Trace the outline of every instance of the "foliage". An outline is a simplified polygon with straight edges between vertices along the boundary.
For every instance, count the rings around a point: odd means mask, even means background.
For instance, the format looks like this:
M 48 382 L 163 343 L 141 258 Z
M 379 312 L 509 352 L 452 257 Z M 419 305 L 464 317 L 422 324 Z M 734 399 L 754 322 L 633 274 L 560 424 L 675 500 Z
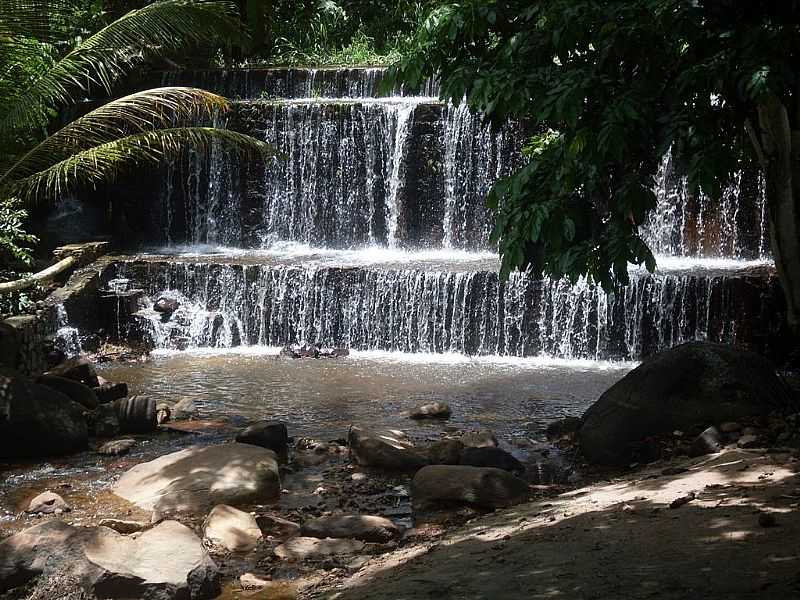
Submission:
M 19 207 L 19 203 L 15 198 L 0 204 L 0 263 L 9 264 L 17 263 L 26 266 L 31 266 L 32 260 L 30 246 L 38 241 L 36 237 L 26 232 L 24 228 L 24 223 L 28 213 Z
M 798 118 L 797 69 L 800 41 L 796 19 L 797 0 L 783 3 L 738 3 L 733 0 L 475 0 L 462 0 L 436 9 L 418 31 L 413 48 L 394 69 L 393 76 L 415 86 L 428 76 L 440 75 L 443 96 L 455 102 L 465 101 L 495 122 L 510 118 L 526 121 L 537 131 L 526 148 L 527 163 L 495 186 L 488 200 L 498 215 L 495 233 L 503 259 L 503 272 L 529 268 L 538 273 L 575 278 L 584 274 L 610 288 L 616 281 L 627 282 L 629 262 L 655 268 L 655 259 L 638 233 L 656 202 L 653 190 L 659 159 L 671 148 L 683 160 L 691 186 L 715 197 L 735 172 L 754 159 L 747 133 L 758 127 L 758 111 L 770 97 L 787 106 L 792 119 Z

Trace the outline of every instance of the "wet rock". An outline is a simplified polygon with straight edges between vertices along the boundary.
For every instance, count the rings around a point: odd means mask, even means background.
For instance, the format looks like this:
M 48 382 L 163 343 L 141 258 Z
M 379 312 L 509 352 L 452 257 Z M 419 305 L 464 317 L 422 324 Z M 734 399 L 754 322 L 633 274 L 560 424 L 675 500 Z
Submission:
M 774 409 L 783 410 L 795 405 L 786 387 L 777 376 L 773 365 L 757 354 L 729 346 L 699 342 L 691 342 L 652 356 L 604 393 L 585 413 L 579 436 L 580 450 L 591 463 L 617 465 L 628 464 L 633 457 L 633 449 L 640 440 L 676 430 L 689 431 L 698 423 L 715 423 L 738 421 L 750 416 L 767 414 Z
M 493 447 L 465 447 L 461 453 L 460 458 L 460 464 L 478 467 L 492 467 L 514 472 L 522 472 L 526 469 L 523 464 L 511 454 L 499 448 Z
M 116 408 L 112 405 L 108 404 L 102 404 L 93 411 L 87 414 L 87 423 L 91 434 L 97 437 L 105 438 L 117 436 L 120 432 L 120 423 Z
M 128 535 L 144 530 L 148 525 L 148 524 L 137 521 L 108 518 L 104 518 L 99 522 L 99 526 L 106 527 L 118 532 L 119 534 Z
M 114 493 L 146 510 L 153 510 L 156 516 L 173 512 L 201 513 L 218 504 L 228 504 L 233 506 L 272 501 L 278 497 L 281 490 L 276 456 L 273 451 L 253 445 L 234 443 L 203 447 L 192 447 L 166 455 L 149 462 L 137 465 L 123 475 L 113 489 Z
M 252 573 L 245 573 L 239 577 L 239 582 L 243 590 L 261 590 L 273 584 L 273 583 L 268 577 L 260 577 Z
M 177 311 L 180 307 L 180 303 L 177 299 L 168 297 L 161 297 L 154 303 L 153 308 L 156 312 L 169 315 Z
M 510 506 L 526 500 L 529 494 L 529 487 L 524 481 L 501 469 L 467 466 L 432 465 L 422 468 L 414 476 L 411 487 L 411 494 L 415 507 L 422 506 L 438 502 L 450 502 L 471 504 L 486 508 L 496 508 Z
M 498 442 L 493 432 L 489 431 L 479 431 L 477 432 L 471 432 L 463 435 L 460 440 L 465 447 L 498 447 Z
M 182 420 L 189 419 L 195 416 L 198 412 L 197 408 L 194 402 L 191 398 L 184 398 L 171 407 L 171 418 L 175 420 Z
M 254 516 L 248 513 L 227 505 L 216 505 L 203 523 L 204 537 L 232 552 L 248 552 L 254 549 L 263 536 Z
M 444 439 L 430 445 L 427 449 L 428 462 L 431 464 L 456 465 L 460 463 L 462 450 L 464 450 L 464 446 L 460 440 L 452 439 Z
M 390 520 L 379 516 L 359 515 L 333 515 L 316 518 L 302 524 L 301 535 L 316 538 L 347 538 L 376 543 L 386 543 L 399 537 L 403 531 L 400 527 Z
M 332 556 L 357 554 L 363 551 L 365 547 L 364 542 L 350 539 L 321 539 L 310 537 L 294 537 L 275 548 L 274 552 L 279 558 L 290 561 L 296 561 L 320 559 Z
M 65 454 L 83 449 L 87 446 L 88 430 L 84 415 L 85 408 L 74 402 L 68 397 L 48 387 L 32 383 L 26 379 L 15 375 L 4 375 L 0 372 L 0 394 L 3 398 L 7 418 L 0 421 L 0 458 L 18 458 Z
M 124 536 L 113 530 L 105 527 L 82 528 L 69 525 L 59 520 L 51 520 L 17 534 L 0 543 L 0 593 L 23 585 L 41 575 L 43 580 L 55 576 L 75 578 L 87 594 L 102 598 L 146 598 L 152 600 L 204 600 L 214 598 L 221 592 L 217 568 L 204 549 L 200 540 L 190 529 L 174 521 L 166 521 L 134 538 Z
M 71 508 L 61 496 L 50 491 L 46 491 L 38 495 L 31 500 L 28 507 L 25 512 L 31 514 L 60 514 L 66 512 L 70 512 Z
M 301 526 L 295 522 L 273 515 L 257 515 L 256 521 L 264 536 L 285 540 L 300 534 Z
M 549 424 L 546 430 L 547 439 L 553 441 L 565 439 L 572 439 L 576 437 L 582 425 L 582 420 L 577 417 L 565 417 Z
M 690 492 L 684 496 L 679 497 L 673 500 L 669 505 L 670 509 L 676 509 L 681 507 L 696 499 L 696 495 L 694 492 Z
M 767 528 L 774 527 L 777 525 L 777 521 L 775 515 L 769 512 L 760 512 L 758 518 L 758 523 L 760 527 Z
M 93 364 L 83 357 L 76 357 L 67 360 L 50 369 L 46 374 L 63 377 L 69 379 L 82 383 L 90 388 L 99 387 L 98 377 Z
M 172 411 L 170 406 L 164 403 L 158 403 L 156 409 L 157 422 L 159 426 L 160 425 L 167 423 L 171 420 Z
M 719 452 L 723 445 L 720 433 L 716 427 L 708 427 L 694 439 L 689 449 L 689 457 L 697 457 L 713 453 Z
M 154 399 L 142 396 L 132 396 L 134 397 L 116 400 L 113 404 L 116 410 L 120 425 L 120 431 L 123 433 L 149 433 L 155 431 L 158 425 L 156 411 L 156 403 Z
M 136 445 L 136 441 L 134 439 L 126 438 L 124 439 L 112 440 L 102 445 L 97 451 L 99 454 L 109 456 L 121 456 L 126 454 Z
M 412 419 L 418 420 L 427 419 L 445 419 L 451 417 L 451 408 L 447 403 L 441 402 L 434 402 L 415 407 L 415 408 L 410 411 L 409 416 Z
M 368 431 L 352 426 L 348 435 L 348 443 L 352 459 L 361 466 L 404 472 L 414 472 L 429 463 L 427 457 L 413 446 L 403 433 L 395 430 L 379 431 Z
M 124 398 L 128 396 L 128 387 L 126 383 L 116 383 L 106 382 L 95 388 L 93 390 L 100 404 L 107 404 L 119 399 Z
M 270 449 L 276 452 L 282 452 L 286 449 L 288 442 L 288 431 L 285 423 L 277 421 L 263 421 L 249 425 L 236 436 L 236 442 L 255 445 Z
M 38 384 L 43 385 L 63 394 L 90 411 L 94 409 L 99 405 L 97 396 L 93 390 L 80 382 L 64 377 L 52 375 L 41 375 L 35 380 Z
M 740 431 L 742 427 L 738 422 L 725 422 L 720 425 L 719 430 L 723 433 L 729 434 L 731 433 L 735 433 Z
M 738 440 L 737 445 L 741 448 L 753 448 L 762 447 L 764 444 L 758 436 L 749 434 L 747 435 L 742 435 Z

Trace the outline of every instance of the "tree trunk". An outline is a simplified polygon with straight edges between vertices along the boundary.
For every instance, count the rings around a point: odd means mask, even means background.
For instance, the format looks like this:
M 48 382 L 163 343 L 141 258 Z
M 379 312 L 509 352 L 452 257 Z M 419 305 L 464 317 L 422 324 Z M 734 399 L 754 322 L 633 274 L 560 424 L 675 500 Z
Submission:
M 758 108 L 762 147 L 760 152 L 765 177 L 771 244 L 778 273 L 787 303 L 787 321 L 794 334 L 800 334 L 800 131 L 792 131 L 787 108 L 778 97 L 772 96 Z

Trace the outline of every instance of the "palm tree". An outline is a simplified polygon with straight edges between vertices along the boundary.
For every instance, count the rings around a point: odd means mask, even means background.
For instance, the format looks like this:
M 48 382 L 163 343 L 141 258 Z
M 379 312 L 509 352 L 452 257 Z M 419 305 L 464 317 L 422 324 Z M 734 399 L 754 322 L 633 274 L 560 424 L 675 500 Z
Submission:
M 83 39 L 71 37 L 68 23 L 76 0 L 0 0 L 0 205 L 12 211 L 19 205 L 28 208 L 79 187 L 110 180 L 132 166 L 156 163 L 188 146 L 204 150 L 214 143 L 224 144 L 239 152 L 251 155 L 268 155 L 271 150 L 265 143 L 242 134 L 209 126 L 215 115 L 231 110 L 227 99 L 196 88 L 156 88 L 112 100 L 54 132 L 51 126 L 65 106 L 102 95 L 110 96 L 121 79 L 145 62 L 201 45 L 221 45 L 241 40 L 242 34 L 236 5 L 226 0 L 159 0 L 128 13 Z M 0 249 L 14 244 L 0 217 Z

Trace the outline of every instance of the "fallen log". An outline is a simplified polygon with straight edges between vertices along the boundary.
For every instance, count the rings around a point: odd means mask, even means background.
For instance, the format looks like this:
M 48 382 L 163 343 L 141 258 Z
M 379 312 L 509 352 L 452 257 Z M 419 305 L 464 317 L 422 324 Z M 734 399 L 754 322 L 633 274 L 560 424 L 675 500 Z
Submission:
M 47 282 L 75 265 L 78 260 L 76 256 L 68 256 L 51 266 L 43 270 L 28 277 L 8 282 L 0 283 L 0 294 L 12 293 L 30 288 L 37 284 Z

